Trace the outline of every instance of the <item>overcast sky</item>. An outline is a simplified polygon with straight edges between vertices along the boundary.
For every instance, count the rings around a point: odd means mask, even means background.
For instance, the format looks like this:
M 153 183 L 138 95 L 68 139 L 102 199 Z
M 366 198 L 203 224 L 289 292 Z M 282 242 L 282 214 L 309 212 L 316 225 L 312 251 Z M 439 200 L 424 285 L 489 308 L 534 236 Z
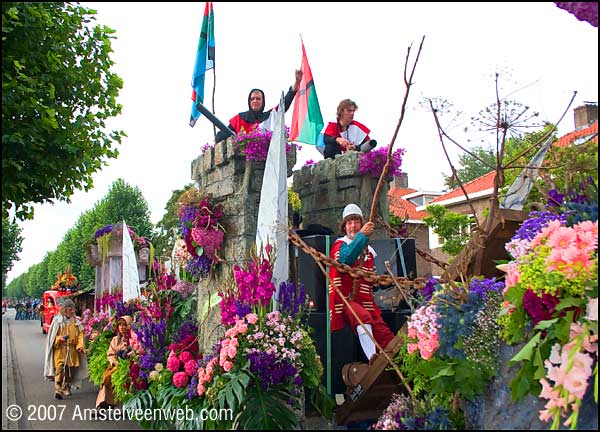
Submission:
M 336 105 L 344 98 L 351 98 L 360 106 L 354 118 L 368 126 L 381 147 L 390 143 L 399 118 L 404 93 L 403 72 L 408 45 L 416 52 L 422 36 L 425 40 L 412 87 L 406 117 L 394 146 L 406 149 L 402 168 L 408 175 L 410 187 L 420 190 L 442 190 L 443 174 L 450 172 L 436 134 L 432 115 L 418 106 L 424 98 L 445 98 L 468 118 L 495 101 L 494 73 L 501 73 L 501 97 L 509 96 L 539 111 L 541 119 L 556 123 L 575 90 L 579 91 L 574 103 L 559 129 L 560 136 L 574 129 L 572 109 L 587 101 L 598 102 L 598 29 L 550 3 L 221 3 L 215 2 L 216 88 L 214 111 L 225 124 L 235 113 L 247 110 L 247 94 L 252 87 L 265 90 L 267 108 L 275 106 L 281 93 L 292 84 L 295 69 L 300 67 L 302 34 L 325 122 L 334 121 Z M 115 70 L 125 81 L 118 100 L 123 106 L 123 114 L 109 123 L 110 127 L 124 130 L 128 134 L 119 148 L 120 157 L 94 176 L 94 190 L 75 193 L 71 203 L 35 205 L 35 221 L 22 222 L 23 249 L 8 276 L 9 282 L 54 250 L 82 213 L 99 201 L 118 177 L 140 188 L 149 205 L 153 224 L 161 220 L 170 194 L 191 181 L 191 162 L 200 155 L 200 147 L 213 139 L 212 124 L 202 116 L 194 128 L 189 127 L 191 79 L 205 3 L 81 3 L 97 10 L 97 22 L 115 29 L 117 38 L 113 42 Z M 315 149 L 304 145 L 298 156 L 298 169 L 308 159 L 321 160 Z M 449 132 L 465 143 L 461 130 L 468 124 L 459 120 L 449 125 Z M 212 109 L 212 70 L 206 82 L 205 104 Z M 292 108 L 286 114 L 286 125 L 291 125 Z

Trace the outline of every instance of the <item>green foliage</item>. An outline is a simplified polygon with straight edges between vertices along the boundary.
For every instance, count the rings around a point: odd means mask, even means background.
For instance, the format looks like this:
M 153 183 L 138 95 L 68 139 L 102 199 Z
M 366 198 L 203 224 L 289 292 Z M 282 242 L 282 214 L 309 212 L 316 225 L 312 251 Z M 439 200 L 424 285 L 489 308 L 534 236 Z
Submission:
M 22 291 L 33 297 L 39 297 L 42 292 L 50 288 L 56 279 L 57 274 L 61 273 L 67 265 L 71 266 L 73 272 L 78 278 L 82 289 L 88 289 L 94 287 L 95 279 L 95 270 L 87 262 L 85 258 L 85 248 L 94 234 L 96 230 L 108 224 L 122 222 L 124 218 L 126 223 L 131 226 L 138 235 L 151 238 L 154 230 L 150 217 L 148 205 L 139 188 L 128 185 L 123 179 L 117 179 L 111 186 L 105 196 L 95 204 L 93 208 L 83 213 L 72 228 L 66 233 L 57 248 L 46 255 L 43 261 L 29 268 L 22 278 L 11 292 L 18 292 Z M 16 279 L 11 282 L 7 288 L 16 283 Z
M 288 189 L 288 199 L 293 211 L 300 212 L 301 212 L 302 206 L 302 205 L 299 194 L 293 190 L 291 186 L 289 186 Z
M 184 193 L 191 189 L 195 188 L 194 184 L 190 183 L 182 189 L 174 190 L 165 207 L 165 213 L 156 226 L 157 233 L 154 237 L 154 244 L 157 256 L 170 256 L 174 246 L 176 237 L 181 234 L 180 222 L 178 212 L 180 206 L 178 200 Z
M 113 387 L 113 391 L 116 401 L 121 402 L 125 402 L 132 396 L 128 389 L 127 383 L 130 382 L 129 373 L 131 361 L 130 359 L 118 359 L 118 365 L 116 369 L 113 373 L 111 377 L 111 382 Z
M 114 31 L 104 26 L 91 26 L 95 11 L 70 3 L 2 2 L 2 195 L 3 213 L 14 207 L 18 219 L 33 218 L 32 204 L 68 200 L 75 190 L 90 190 L 93 186 L 93 176 L 109 159 L 119 156 L 114 145 L 120 144 L 123 131 L 106 131 L 106 120 L 121 113 L 121 106 L 115 101 L 123 84 L 121 78 L 112 72 L 111 45 Z
M 21 229 L 15 221 L 10 221 L 3 211 L 2 220 L 2 295 L 5 296 L 6 277 L 8 272 L 11 270 L 14 262 L 19 260 L 18 255 L 22 250 L 22 244 Z
M 89 380 L 98 386 L 101 385 L 103 374 L 109 366 L 107 355 L 107 352 L 113 335 L 112 332 L 103 332 L 91 342 L 89 347 L 90 353 L 88 357 Z
M 408 353 L 407 348 L 407 344 L 403 342 L 400 346 L 398 353 L 394 359 L 394 362 L 399 368 L 406 380 L 412 389 L 414 396 L 418 398 L 427 396 L 429 385 L 429 379 L 422 371 L 423 364 L 427 362 L 420 355 L 418 351 L 411 354 Z M 450 400 L 447 398 L 440 402 L 440 406 L 449 406 Z
M 495 151 L 489 148 L 478 146 L 468 150 L 474 155 L 466 153 L 459 155 L 459 163 L 460 167 L 455 170 L 458 177 L 463 184 L 476 179 L 486 174 L 494 169 L 497 165 Z M 444 183 L 449 189 L 456 189 L 459 185 L 458 181 L 452 176 L 447 176 L 443 173 Z
M 291 395 L 284 388 L 271 387 L 268 391 L 264 391 L 260 385 L 255 384 L 253 388 L 248 392 L 245 400 L 234 423 L 234 429 L 255 430 L 291 430 L 295 429 L 298 423 L 298 418 L 286 402 L 291 399 Z
M 544 159 L 543 165 L 544 169 L 538 171 L 539 177 L 537 181 L 538 187 L 534 187 L 531 191 L 526 202 L 528 204 L 534 202 L 544 202 L 548 200 L 541 194 L 553 189 L 557 189 L 561 191 L 566 191 L 584 181 L 591 176 L 598 183 L 598 143 L 590 141 L 579 145 L 570 145 L 566 147 L 551 146 Z M 505 188 L 507 189 L 521 173 L 523 169 L 529 162 L 540 146 L 535 147 L 525 155 L 516 158 L 524 149 L 529 148 L 532 144 L 540 142 L 541 138 L 549 131 L 552 125 L 546 125 L 543 130 L 526 135 L 522 138 L 509 140 L 506 147 L 505 162 L 516 160 L 510 165 L 515 167 L 505 169 Z
M 468 241 L 470 237 L 469 228 L 471 221 L 470 217 L 466 215 L 454 213 L 450 211 L 443 206 L 431 204 L 427 206 L 426 210 L 428 214 L 423 220 L 427 226 L 432 228 L 439 237 L 445 241 L 441 248 L 442 251 L 452 256 L 456 256 Z

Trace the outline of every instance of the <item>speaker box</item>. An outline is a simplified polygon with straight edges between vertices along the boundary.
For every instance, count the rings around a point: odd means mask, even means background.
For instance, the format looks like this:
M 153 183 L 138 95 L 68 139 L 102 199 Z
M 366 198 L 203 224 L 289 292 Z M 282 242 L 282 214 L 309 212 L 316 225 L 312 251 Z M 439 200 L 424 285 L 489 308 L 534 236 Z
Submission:
M 324 313 L 326 309 L 326 296 L 328 292 L 328 288 L 326 278 L 316 263 L 311 255 L 307 254 L 296 246 L 295 249 L 296 269 L 298 282 L 304 285 L 308 296 L 313 306 L 313 311 L 320 313 Z M 316 235 L 302 237 L 302 240 L 308 245 L 320 252 L 327 254 L 327 241 L 329 238 L 329 247 L 331 248 L 337 237 L 333 236 Z
M 370 243 L 375 250 L 377 254 L 375 258 L 375 265 L 378 274 L 389 274 L 385 266 L 385 261 L 389 261 L 392 272 L 395 276 L 399 276 L 406 277 L 412 280 L 417 277 L 415 239 L 410 238 L 402 239 L 397 237 L 392 239 L 372 240 Z

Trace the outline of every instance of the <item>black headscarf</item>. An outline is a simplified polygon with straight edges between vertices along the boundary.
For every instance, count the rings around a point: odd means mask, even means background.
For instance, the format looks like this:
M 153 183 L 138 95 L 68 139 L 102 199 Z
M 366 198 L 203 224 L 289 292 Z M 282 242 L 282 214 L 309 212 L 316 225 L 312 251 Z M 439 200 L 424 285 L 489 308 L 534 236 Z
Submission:
M 264 112 L 265 104 L 265 97 L 264 92 L 260 89 L 254 88 L 249 92 L 248 97 L 248 106 L 249 110 L 245 112 L 239 113 L 240 117 L 247 123 L 254 123 L 256 122 L 261 123 L 265 121 L 269 116 L 271 112 Z M 259 92 L 262 94 L 263 100 L 262 106 L 259 109 L 259 111 L 252 111 L 250 104 L 250 99 L 253 92 Z

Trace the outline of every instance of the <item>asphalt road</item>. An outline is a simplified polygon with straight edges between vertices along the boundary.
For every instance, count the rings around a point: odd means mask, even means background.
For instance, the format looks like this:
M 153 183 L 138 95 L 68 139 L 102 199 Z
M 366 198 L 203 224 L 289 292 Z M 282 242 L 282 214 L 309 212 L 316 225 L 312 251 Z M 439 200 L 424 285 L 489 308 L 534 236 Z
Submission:
M 43 369 L 46 335 L 42 334 L 39 320 L 14 320 L 15 310 L 10 308 L 2 317 L 2 429 L 33 430 L 107 430 L 121 429 L 138 430 L 142 429 L 137 422 L 119 419 L 107 420 L 98 420 L 94 419 L 95 403 L 98 387 L 86 380 L 80 390 L 74 389 L 71 397 L 59 401 L 53 397 L 53 383 L 43 378 Z

